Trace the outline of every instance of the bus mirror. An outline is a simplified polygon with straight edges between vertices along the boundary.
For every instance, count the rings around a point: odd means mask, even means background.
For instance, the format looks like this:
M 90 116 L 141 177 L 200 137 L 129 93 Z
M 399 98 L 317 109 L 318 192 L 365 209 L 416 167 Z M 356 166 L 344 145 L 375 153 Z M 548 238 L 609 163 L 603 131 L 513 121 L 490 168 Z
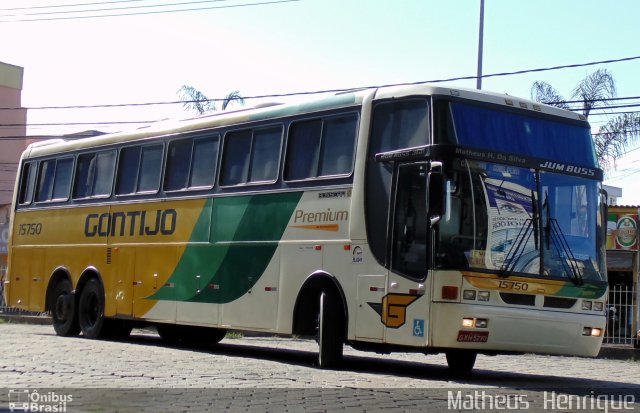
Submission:
M 427 178 L 428 216 L 432 226 L 438 223 L 444 211 L 443 205 L 444 203 L 444 189 L 445 182 L 442 167 L 442 163 L 438 162 L 432 162 L 430 171 Z
M 609 201 L 607 190 L 600 188 L 600 205 L 601 207 L 599 211 L 601 215 L 600 220 L 602 228 L 602 232 L 603 232 L 602 236 L 606 243 L 608 243 L 608 199 Z

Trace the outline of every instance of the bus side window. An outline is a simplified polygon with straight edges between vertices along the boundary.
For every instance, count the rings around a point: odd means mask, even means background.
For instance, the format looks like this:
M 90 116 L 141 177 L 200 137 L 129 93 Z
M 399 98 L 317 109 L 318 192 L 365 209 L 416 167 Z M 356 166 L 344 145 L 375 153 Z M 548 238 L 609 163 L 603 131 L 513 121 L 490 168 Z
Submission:
M 90 154 L 85 154 L 78 156 L 73 194 L 73 199 L 82 199 L 91 196 L 91 190 L 93 175 L 92 170 L 94 169 L 96 154 L 92 153 Z
M 164 190 L 167 191 L 181 190 L 186 188 L 188 179 L 191 160 L 193 141 L 192 139 L 185 139 L 170 142 L 167 153 L 167 160 L 164 181 Z
M 120 152 L 117 176 L 116 189 L 116 195 L 122 195 L 132 194 L 135 192 L 137 179 L 138 167 L 140 159 L 140 147 L 130 147 L 122 149 Z
M 141 147 L 137 146 L 125 148 L 121 150 L 117 173 L 116 192 L 117 195 L 124 195 L 147 192 L 145 193 L 157 192 L 159 188 L 162 169 L 163 151 L 163 144 L 154 144 Z
M 61 159 L 52 159 L 41 162 L 38 180 L 38 189 L 36 195 L 36 202 L 55 201 L 68 200 L 70 190 L 73 165 L 73 158 L 63 158 Z
M 151 145 L 142 147 L 140 169 L 138 177 L 138 185 L 137 192 L 157 192 L 159 188 L 162 168 L 163 147 L 160 143 L 159 145 Z
M 251 147 L 252 134 L 251 130 L 243 130 L 245 131 L 231 132 L 227 133 L 224 140 L 224 144 L 221 174 L 221 185 L 228 186 L 242 184 L 247 182 Z
M 38 176 L 38 185 L 36 195 L 36 202 L 43 202 L 52 199 L 53 181 L 55 170 L 55 159 L 51 160 L 41 161 Z
M 308 121 L 296 122 L 291 125 L 289 131 L 285 171 L 285 179 L 290 181 L 306 179 L 316 176 L 318 167 L 318 154 L 320 146 L 321 131 L 322 125 L 321 119 Z
M 219 135 L 202 139 L 194 140 L 194 146 L 191 165 L 191 172 L 189 188 L 206 187 L 212 187 L 214 183 L 218 154 Z
M 21 175 L 19 191 L 18 200 L 18 205 L 26 205 L 30 204 L 32 200 L 35 183 L 36 169 L 36 162 L 29 162 L 24 164 Z
M 273 127 L 255 130 L 253 136 L 250 176 L 249 182 L 256 182 L 275 181 L 278 176 L 279 159 L 282 136 L 282 127 Z
M 101 196 L 105 197 L 111 194 L 115 164 L 115 150 L 92 153 L 79 155 L 77 161 L 73 194 L 73 199 L 81 199 L 96 196 Z
M 324 123 L 323 130 L 323 136 L 321 162 L 319 174 L 321 176 L 342 175 L 351 173 L 353 164 L 354 153 L 358 120 L 357 116 L 355 114 L 347 116 L 327 119 Z
M 358 119 L 357 113 L 297 122 L 291 125 L 289 130 L 284 179 L 290 181 L 312 178 L 351 174 L 353 165 Z
M 66 158 L 62 159 L 58 159 L 56 163 L 55 177 L 54 178 L 52 200 L 66 200 L 69 198 L 73 169 L 73 158 Z
M 111 195 L 115 170 L 116 152 L 115 150 L 98 152 L 94 166 L 91 196 L 107 196 Z

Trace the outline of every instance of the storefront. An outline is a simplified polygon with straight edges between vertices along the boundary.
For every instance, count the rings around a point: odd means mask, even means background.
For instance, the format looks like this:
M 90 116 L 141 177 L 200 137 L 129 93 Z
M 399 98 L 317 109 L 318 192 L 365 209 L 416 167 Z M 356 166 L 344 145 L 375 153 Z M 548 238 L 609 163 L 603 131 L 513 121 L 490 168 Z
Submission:
M 638 335 L 640 314 L 638 306 L 640 295 L 638 289 L 640 249 L 640 243 L 638 230 L 640 221 L 640 207 L 609 206 L 607 233 L 607 266 L 609 278 L 608 326 L 605 338 L 606 343 L 629 345 L 638 345 Z

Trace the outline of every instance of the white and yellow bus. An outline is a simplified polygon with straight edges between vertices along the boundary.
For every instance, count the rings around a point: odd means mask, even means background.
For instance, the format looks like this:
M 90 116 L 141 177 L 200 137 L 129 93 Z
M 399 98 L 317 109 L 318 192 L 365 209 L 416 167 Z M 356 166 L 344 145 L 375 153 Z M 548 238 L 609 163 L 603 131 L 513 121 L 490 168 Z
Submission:
M 445 353 L 452 370 L 471 370 L 477 355 L 522 352 L 587 356 L 598 355 L 605 324 L 606 276 L 603 190 L 589 125 L 581 115 L 506 95 L 425 85 L 355 91 L 301 104 L 279 105 L 219 114 L 115 134 L 70 141 L 54 140 L 31 145 L 22 156 L 15 191 L 6 298 L 9 305 L 28 310 L 51 311 L 55 330 L 60 336 L 125 337 L 136 324 L 155 325 L 162 339 L 219 342 L 228 329 L 313 337 L 319 342 L 319 367 L 339 367 L 344 343 L 361 350 Z

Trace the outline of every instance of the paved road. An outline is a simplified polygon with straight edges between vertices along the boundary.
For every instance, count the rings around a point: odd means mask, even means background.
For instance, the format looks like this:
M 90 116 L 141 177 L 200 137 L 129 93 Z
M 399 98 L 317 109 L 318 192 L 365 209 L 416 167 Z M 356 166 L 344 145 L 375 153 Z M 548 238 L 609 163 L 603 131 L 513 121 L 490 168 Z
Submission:
M 346 349 L 343 368 L 339 371 L 323 371 L 314 367 L 316 344 L 311 341 L 264 337 L 225 339 L 218 346 L 196 347 L 167 347 L 151 331 L 135 330 L 127 342 L 115 342 L 56 337 L 51 326 L 0 324 L 0 412 L 8 411 L 10 398 L 14 401 L 28 398 L 43 410 L 54 407 L 68 411 L 293 411 L 431 411 L 498 410 L 502 407 L 532 411 L 640 411 L 640 362 L 613 360 L 524 355 L 520 356 L 479 356 L 474 373 L 463 377 L 450 374 L 442 355 L 398 354 L 383 356 Z

